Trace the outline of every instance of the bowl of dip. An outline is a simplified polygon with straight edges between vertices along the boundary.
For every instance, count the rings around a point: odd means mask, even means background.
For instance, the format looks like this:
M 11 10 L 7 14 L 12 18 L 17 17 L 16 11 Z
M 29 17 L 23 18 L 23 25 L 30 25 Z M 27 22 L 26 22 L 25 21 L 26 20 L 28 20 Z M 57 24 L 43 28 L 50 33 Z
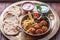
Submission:
M 26 11 L 30 11 L 34 9 L 34 4 L 31 2 L 26 2 L 22 4 L 22 9 Z
M 50 10 L 48 6 L 49 5 L 44 4 L 40 4 L 36 6 L 38 12 L 44 13 L 48 13 Z

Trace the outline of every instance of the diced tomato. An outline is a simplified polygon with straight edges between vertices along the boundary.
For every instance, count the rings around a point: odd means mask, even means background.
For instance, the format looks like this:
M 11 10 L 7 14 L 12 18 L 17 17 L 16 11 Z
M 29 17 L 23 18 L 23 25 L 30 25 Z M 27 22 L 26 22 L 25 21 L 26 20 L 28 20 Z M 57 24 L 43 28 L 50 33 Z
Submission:
M 38 13 L 34 13 L 34 17 L 37 18 L 39 18 L 39 14 Z

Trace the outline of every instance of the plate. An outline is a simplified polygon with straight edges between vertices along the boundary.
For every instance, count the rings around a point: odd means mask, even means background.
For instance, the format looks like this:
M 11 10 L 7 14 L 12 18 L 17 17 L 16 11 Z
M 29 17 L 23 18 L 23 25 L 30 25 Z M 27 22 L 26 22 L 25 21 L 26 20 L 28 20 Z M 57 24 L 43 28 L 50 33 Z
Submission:
M 4 33 L 3 28 L 3 24 L 2 26 L 3 21 L 3 17 L 5 13 L 10 7 L 15 6 L 21 6 L 22 3 L 27 2 L 31 2 L 35 4 L 46 4 L 46 3 L 35 1 L 22 1 L 14 3 L 5 9 L 2 13 L 0 17 L 0 27 L 1 31 L 5 37 L 6 37 L 11 40 L 48 40 L 54 36 L 57 32 L 59 28 L 59 18 L 57 14 L 54 10 L 53 8 L 52 8 L 47 4 L 51 11 L 51 13 L 47 16 L 50 18 L 51 22 L 51 29 L 49 33 L 44 36 L 38 37 L 34 37 L 26 35 L 23 31 L 19 31 L 21 32 L 17 35 L 15 36 L 9 36 Z M 22 15 L 21 15 L 19 20 L 22 20 L 20 19 L 24 16 Z M 57 19 L 57 20 L 56 21 L 56 19 Z

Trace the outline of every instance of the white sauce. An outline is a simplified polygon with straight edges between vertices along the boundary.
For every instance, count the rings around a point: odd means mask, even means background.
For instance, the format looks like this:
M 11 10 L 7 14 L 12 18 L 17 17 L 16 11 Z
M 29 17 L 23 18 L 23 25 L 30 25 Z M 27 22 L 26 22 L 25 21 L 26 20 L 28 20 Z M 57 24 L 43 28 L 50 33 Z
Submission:
M 29 3 L 27 3 L 25 4 L 21 7 L 25 10 L 32 10 L 34 7 L 35 6 Z
M 45 6 L 41 6 L 42 9 L 41 10 L 42 13 L 45 13 L 49 11 L 49 8 Z

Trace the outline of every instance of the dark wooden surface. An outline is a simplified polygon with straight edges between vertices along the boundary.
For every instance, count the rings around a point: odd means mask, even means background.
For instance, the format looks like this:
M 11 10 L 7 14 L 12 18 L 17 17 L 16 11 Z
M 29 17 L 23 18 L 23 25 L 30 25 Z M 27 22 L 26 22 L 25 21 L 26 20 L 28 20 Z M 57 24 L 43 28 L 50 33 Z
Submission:
M 56 3 L 54 2 L 60 2 L 60 0 L 35 0 L 38 1 L 47 2 L 51 3 L 50 2 Z M 12 2 L 21 1 L 23 0 L 0 0 L 0 2 Z
M 48 3 L 57 13 L 60 18 L 60 3 Z M 2 2 L 4 3 L 0 3 L 0 14 L 1 14 L 3 10 L 7 7 L 13 3 L 6 3 Z M 51 40 L 60 40 L 60 28 L 59 30 L 55 36 L 50 39 Z M 5 38 L 1 32 L 0 30 L 0 40 L 8 40 L 6 37 Z

